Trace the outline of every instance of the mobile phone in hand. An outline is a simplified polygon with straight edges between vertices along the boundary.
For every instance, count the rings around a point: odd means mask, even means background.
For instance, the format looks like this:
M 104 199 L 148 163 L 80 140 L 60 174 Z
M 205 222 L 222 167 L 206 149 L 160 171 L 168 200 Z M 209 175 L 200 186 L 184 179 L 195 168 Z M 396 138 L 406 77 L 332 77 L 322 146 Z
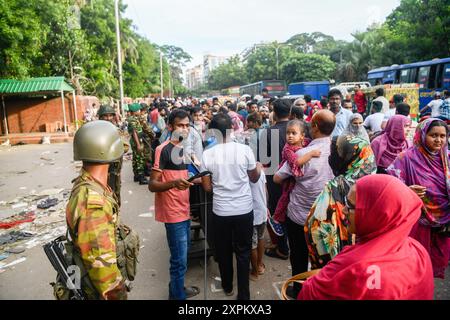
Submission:
M 204 176 L 209 175 L 212 173 L 208 171 L 204 171 L 204 172 L 199 173 L 191 177 L 186 181 L 191 182 L 196 179 Z

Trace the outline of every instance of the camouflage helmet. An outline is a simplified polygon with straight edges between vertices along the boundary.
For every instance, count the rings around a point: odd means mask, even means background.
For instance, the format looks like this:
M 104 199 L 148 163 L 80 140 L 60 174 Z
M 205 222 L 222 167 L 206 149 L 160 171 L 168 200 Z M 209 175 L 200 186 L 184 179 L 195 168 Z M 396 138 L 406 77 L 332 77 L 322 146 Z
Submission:
M 104 115 L 111 114 L 116 114 L 116 112 L 114 108 L 109 105 L 101 105 L 98 111 L 97 116 L 100 117 Z
M 109 163 L 117 160 L 124 154 L 123 142 L 116 127 L 110 122 L 102 120 L 96 120 L 85 124 L 76 132 L 73 144 L 74 160 L 77 161 L 81 160 L 84 161 L 98 163 Z

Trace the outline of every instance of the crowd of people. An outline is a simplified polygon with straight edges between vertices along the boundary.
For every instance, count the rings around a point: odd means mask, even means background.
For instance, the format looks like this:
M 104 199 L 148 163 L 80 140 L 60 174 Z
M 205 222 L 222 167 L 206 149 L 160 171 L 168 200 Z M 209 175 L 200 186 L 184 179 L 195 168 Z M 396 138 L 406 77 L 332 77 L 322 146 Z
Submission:
M 155 219 L 165 225 L 170 256 L 169 299 L 185 299 L 199 294 L 199 287 L 185 287 L 192 215 L 190 208 L 198 190 L 212 195 L 211 230 L 215 260 L 218 264 L 224 294 L 234 296 L 234 255 L 237 268 L 237 299 L 250 300 L 249 281 L 256 281 L 265 274 L 264 258 L 268 257 L 291 261 L 293 276 L 315 268 L 321 271 L 303 283 L 288 288 L 288 296 L 300 299 L 433 299 L 433 277 L 443 278 L 449 261 L 450 175 L 448 144 L 448 128 L 443 110 L 448 109 L 449 93 L 437 108 L 437 102 L 430 104 L 433 114 L 419 123 L 410 118 L 410 107 L 399 94 L 387 101 L 382 88 L 376 91 L 376 98 L 370 101 L 358 87 L 353 95 L 343 97 L 339 90 L 330 90 L 327 97 L 315 101 L 308 96 L 294 100 L 272 98 L 265 89 L 261 96 L 245 95 L 236 100 L 202 99 L 155 99 L 150 105 L 139 103 L 130 104 L 126 124 L 133 156 L 134 181 L 147 186 L 155 195 Z M 269 233 L 271 244 L 265 246 L 265 232 Z M 108 120 L 104 113 L 98 118 L 115 123 L 113 116 Z M 114 192 L 120 202 L 120 182 L 118 191 Z

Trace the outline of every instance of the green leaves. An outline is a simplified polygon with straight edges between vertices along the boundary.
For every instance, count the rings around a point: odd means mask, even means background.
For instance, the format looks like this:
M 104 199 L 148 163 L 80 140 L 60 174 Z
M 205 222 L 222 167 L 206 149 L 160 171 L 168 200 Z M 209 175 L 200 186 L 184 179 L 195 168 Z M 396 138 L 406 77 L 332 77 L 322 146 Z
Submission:
M 336 68 L 335 63 L 331 61 L 329 57 L 323 55 L 298 53 L 296 52 L 290 55 L 288 60 L 283 63 L 281 67 L 283 78 L 289 83 L 297 82 L 314 81 L 329 80 Z
M 85 1 L 67 0 L 52 1 L 42 0 L 0 0 L 0 78 L 20 78 L 63 75 L 73 83 L 79 94 L 96 95 L 100 98 L 109 97 L 119 98 L 118 81 L 117 50 L 115 27 L 114 1 L 108 0 Z M 159 55 L 156 51 L 155 46 L 135 32 L 130 19 L 121 18 L 120 23 L 125 95 L 133 98 L 145 96 L 160 91 L 159 68 Z M 189 61 L 190 56 L 179 48 L 167 46 L 173 54 L 174 59 L 183 62 Z M 168 65 L 164 60 L 164 86 L 168 89 Z M 175 82 L 181 86 L 180 74 L 174 74 Z M 123 14 L 126 8 L 122 3 L 119 7 Z M 174 68 L 174 72 L 179 73 L 181 69 Z
M 246 84 L 248 80 L 246 73 L 238 55 L 232 57 L 225 63 L 220 65 L 210 73 L 209 77 L 208 82 L 209 87 L 214 90 L 218 90 L 230 87 L 235 86 Z

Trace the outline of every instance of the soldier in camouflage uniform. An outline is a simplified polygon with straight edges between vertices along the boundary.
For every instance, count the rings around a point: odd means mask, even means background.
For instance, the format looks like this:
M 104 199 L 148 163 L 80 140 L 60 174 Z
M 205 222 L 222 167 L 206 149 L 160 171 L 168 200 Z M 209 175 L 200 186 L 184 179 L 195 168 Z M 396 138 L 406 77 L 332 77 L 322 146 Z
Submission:
M 134 177 L 134 181 L 142 185 L 148 184 L 148 180 L 144 176 L 145 163 L 144 152 L 144 143 L 142 140 L 143 133 L 143 129 L 139 119 L 140 111 L 141 107 L 139 103 L 134 103 L 129 106 L 129 108 L 131 115 L 127 120 L 128 124 L 128 131 L 130 135 L 130 143 L 133 153 L 133 159 L 132 161 Z
M 116 196 L 119 206 L 121 205 L 121 197 L 120 193 L 121 187 L 121 172 L 123 161 L 123 155 L 119 160 L 111 163 L 109 167 L 108 176 L 108 184 L 111 188 Z M 98 112 L 98 119 L 108 121 L 117 126 L 116 122 L 115 124 L 116 114 L 115 109 L 108 105 L 101 105 L 101 106 Z M 124 153 L 127 153 L 129 150 L 129 144 L 125 136 L 125 132 L 119 128 L 117 128 L 123 142 L 124 148 Z
M 115 126 L 106 121 L 97 120 L 86 124 L 77 131 L 74 140 L 74 160 L 83 160 L 83 166 L 80 176 L 73 181 L 74 185 L 66 210 L 66 220 L 71 241 L 79 254 L 92 284 L 91 288 L 97 292 L 85 291 L 89 299 L 127 299 L 127 290 L 124 278 L 117 264 L 116 247 L 116 231 L 119 224 L 119 208 L 114 194 L 107 183 L 109 163 L 119 160 L 123 153 L 123 144 Z
M 144 176 L 150 176 L 150 169 L 152 165 L 152 143 L 155 137 L 155 134 L 149 124 L 147 119 L 148 113 L 148 106 L 144 103 L 140 103 L 141 107 L 139 120 L 143 130 L 143 134 L 142 138 L 144 145 L 144 157 L 145 161 Z

